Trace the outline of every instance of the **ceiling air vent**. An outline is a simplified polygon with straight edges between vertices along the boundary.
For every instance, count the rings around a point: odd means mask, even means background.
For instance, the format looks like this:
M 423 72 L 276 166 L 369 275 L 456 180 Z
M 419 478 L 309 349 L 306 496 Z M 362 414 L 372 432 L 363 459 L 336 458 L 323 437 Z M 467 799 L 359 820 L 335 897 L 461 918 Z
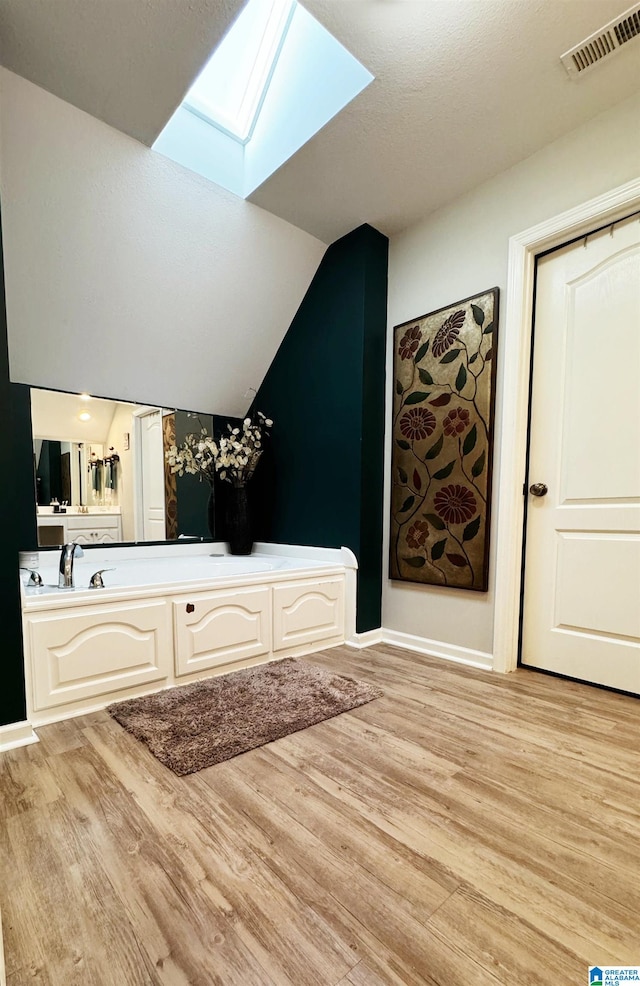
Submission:
M 620 50 L 626 43 L 640 36 L 640 2 L 613 20 L 579 44 L 562 55 L 561 59 L 569 75 L 574 79 L 600 62 L 605 58 Z

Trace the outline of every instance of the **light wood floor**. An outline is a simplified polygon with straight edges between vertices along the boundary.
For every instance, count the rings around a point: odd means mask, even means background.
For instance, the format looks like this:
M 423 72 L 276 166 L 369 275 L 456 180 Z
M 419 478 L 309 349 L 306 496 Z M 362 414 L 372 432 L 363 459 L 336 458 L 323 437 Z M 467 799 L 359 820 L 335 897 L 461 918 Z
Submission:
M 473 670 L 380 645 L 361 652 L 342 647 L 310 658 L 383 686 L 385 698 L 185 779 L 174 776 L 103 712 L 41 729 L 39 743 L 1 757 L 2 914 L 9 986 L 187 986 L 471 986 L 477 984 L 585 986 L 588 964 L 640 964 L 640 705 L 637 700 L 525 671 L 506 676 Z

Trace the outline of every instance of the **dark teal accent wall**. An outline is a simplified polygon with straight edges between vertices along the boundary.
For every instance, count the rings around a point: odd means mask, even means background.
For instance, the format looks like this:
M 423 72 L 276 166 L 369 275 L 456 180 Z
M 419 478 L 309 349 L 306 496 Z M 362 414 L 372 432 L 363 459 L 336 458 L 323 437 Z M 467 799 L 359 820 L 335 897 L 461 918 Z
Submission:
M 10 383 L 11 418 L 11 436 L 13 447 L 14 510 L 13 515 L 19 550 L 38 550 L 37 536 L 36 480 L 32 429 L 31 406 L 31 391 L 28 385 Z
M 187 474 L 176 477 L 178 535 L 193 536 L 209 538 L 208 515 L 208 503 L 211 490 L 207 482 L 200 482 L 198 476 Z M 235 427 L 241 424 L 240 419 L 208 414 L 199 414 L 198 419 L 186 412 L 177 410 L 175 414 L 176 441 L 178 445 L 183 442 L 187 434 L 198 432 L 200 425 L 216 437 L 227 432 L 227 423 Z M 227 493 L 229 485 L 216 477 L 214 487 L 214 540 L 226 541 L 226 522 L 225 513 Z
M 210 537 L 207 520 L 207 509 L 211 486 L 206 482 L 200 482 L 198 475 L 186 474 L 182 476 L 176 476 L 178 535 L 205 537 Z M 187 434 L 193 433 L 197 434 L 201 425 L 207 429 L 208 433 L 212 434 L 212 416 L 202 414 L 197 420 L 186 412 L 177 410 L 175 415 L 176 444 L 179 445 L 184 441 Z
M 330 246 L 257 394 L 253 407 L 265 412 L 275 423 L 269 449 L 263 458 L 250 489 L 256 520 L 255 532 L 258 539 L 285 543 L 352 548 L 359 562 L 357 630 L 361 632 L 381 626 L 385 361 L 388 249 L 387 237 L 365 224 Z
M 55 495 L 62 502 L 61 442 L 54 440 L 43 440 L 40 455 L 36 467 L 36 475 L 40 482 L 39 490 L 40 494 L 39 502 L 44 505 L 49 504 Z
M 0 515 L 5 519 L 0 556 L 0 623 L 2 627 L 3 681 L 0 691 L 0 726 L 24 720 L 26 716 L 25 685 L 24 680 L 18 557 L 19 550 L 30 545 L 20 544 L 25 532 L 22 527 L 23 507 L 20 501 L 21 488 L 16 480 L 23 466 L 24 450 L 20 447 L 24 439 L 24 408 L 22 402 L 22 389 L 10 385 L 9 377 L 2 237 L 0 228 L 0 420 L 3 424 L 5 450 L 0 491 Z M 26 409 L 29 429 L 27 451 L 32 448 L 30 430 L 30 410 Z M 33 458 L 31 453 L 26 477 L 33 476 Z M 30 492 L 30 507 L 36 502 L 33 487 Z

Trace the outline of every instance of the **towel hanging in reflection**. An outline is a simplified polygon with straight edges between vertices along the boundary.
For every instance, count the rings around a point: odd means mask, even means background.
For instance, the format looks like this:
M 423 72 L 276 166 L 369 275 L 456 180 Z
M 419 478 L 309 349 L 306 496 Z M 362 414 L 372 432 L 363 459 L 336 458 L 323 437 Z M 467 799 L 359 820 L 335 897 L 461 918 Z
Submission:
M 93 458 L 89 464 L 89 469 L 91 473 L 91 487 L 94 494 L 99 495 L 102 490 L 102 482 L 103 460 Z
M 117 452 L 116 453 L 112 446 L 109 450 L 110 454 L 104 459 L 104 483 L 105 489 L 117 491 L 118 485 L 118 477 L 120 458 Z

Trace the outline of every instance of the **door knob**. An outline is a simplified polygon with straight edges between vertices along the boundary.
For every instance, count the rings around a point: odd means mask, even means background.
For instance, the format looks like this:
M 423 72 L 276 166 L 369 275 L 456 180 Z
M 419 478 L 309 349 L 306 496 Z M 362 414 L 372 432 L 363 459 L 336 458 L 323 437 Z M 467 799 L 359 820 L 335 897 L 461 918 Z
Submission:
M 542 497 L 546 495 L 548 491 L 548 487 L 543 483 L 536 483 L 530 486 L 529 491 L 531 494 L 537 497 Z

